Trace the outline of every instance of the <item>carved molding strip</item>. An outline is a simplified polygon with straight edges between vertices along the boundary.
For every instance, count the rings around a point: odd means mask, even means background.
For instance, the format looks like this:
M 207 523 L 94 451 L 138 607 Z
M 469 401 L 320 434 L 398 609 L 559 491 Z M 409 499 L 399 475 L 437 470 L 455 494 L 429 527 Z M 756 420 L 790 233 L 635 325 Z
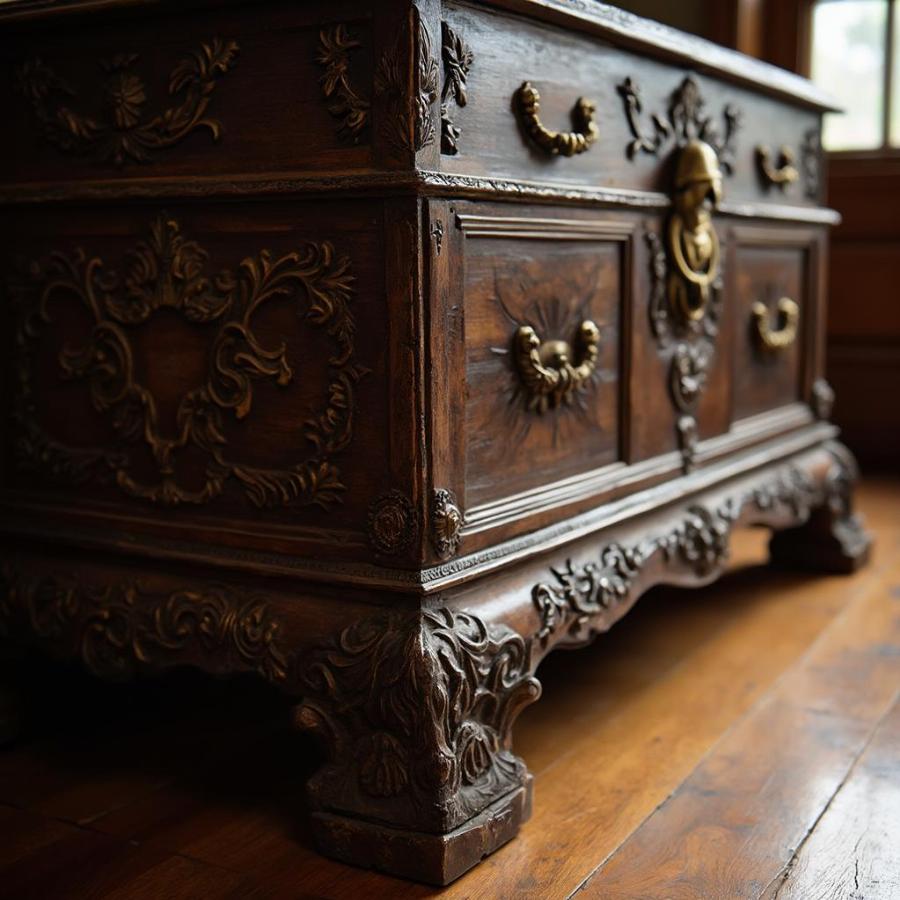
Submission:
M 350 82 L 349 68 L 351 51 L 361 46 L 361 42 L 353 38 L 344 24 L 337 24 L 320 31 L 317 61 L 325 70 L 321 78 L 323 94 L 329 102 L 328 107 L 330 114 L 339 120 L 338 135 L 358 143 L 363 132 L 369 124 L 370 104 L 355 91 Z
M 800 165 L 803 177 L 805 194 L 810 200 L 818 201 L 821 193 L 821 158 L 822 154 L 821 135 L 819 128 L 812 128 L 805 132 L 800 149 Z
M 350 307 L 354 282 L 347 257 L 337 255 L 330 243 L 312 243 L 275 259 L 265 250 L 242 261 L 238 275 L 227 269 L 207 275 L 207 253 L 196 242 L 186 239 L 177 220 L 161 215 L 152 223 L 148 239 L 138 242 L 128 255 L 124 274 L 106 268 L 102 258 L 54 251 L 47 261 L 33 261 L 24 279 L 12 281 L 9 292 L 17 312 L 16 458 L 21 469 L 46 473 L 65 484 L 113 480 L 125 494 L 163 505 L 204 504 L 222 494 L 228 481 L 236 482 L 254 505 L 261 507 L 317 505 L 326 509 L 339 501 L 345 489 L 333 457 L 351 442 L 356 384 L 368 371 L 355 362 L 355 323 Z M 223 428 L 227 414 L 240 421 L 251 414 L 255 382 L 265 380 L 284 388 L 294 379 L 285 344 L 264 347 L 253 332 L 253 317 L 269 300 L 305 295 L 301 318 L 327 335 L 332 345 L 326 401 L 303 425 L 302 436 L 310 451 L 306 458 L 287 469 L 259 467 L 232 459 Z M 35 375 L 36 358 L 43 333 L 53 325 L 50 303 L 77 302 L 91 316 L 92 332 L 83 346 L 65 346 L 58 357 L 62 378 L 87 384 L 93 409 L 108 418 L 117 438 L 114 445 L 95 448 L 73 447 L 52 439 L 40 422 Z M 182 396 L 176 413 L 177 433 L 169 437 L 160 426 L 157 396 L 136 378 L 131 336 L 160 308 L 174 309 L 193 326 L 212 329 L 207 380 Z M 202 485 L 189 488 L 179 481 L 175 466 L 180 452 L 189 450 L 205 459 Z M 159 481 L 149 484 L 136 476 L 130 449 L 141 446 L 149 448 Z
M 687 510 L 683 519 L 668 531 L 626 547 L 615 542 L 601 550 L 598 561 L 574 566 L 570 560 L 564 567 L 551 569 L 552 580 L 536 584 L 532 590 L 532 600 L 542 619 L 538 639 L 545 643 L 558 631 L 584 638 L 591 620 L 629 599 L 638 580 L 652 559 L 660 558 L 664 566 L 689 571 L 700 579 L 705 579 L 721 569 L 728 557 L 730 537 L 733 526 L 746 510 L 787 512 L 796 522 L 806 521 L 812 510 L 839 495 L 839 502 L 848 507 L 853 472 L 843 455 L 833 449 L 836 466 L 832 477 L 824 485 L 818 484 L 797 466 L 791 466 L 759 485 L 714 507 L 695 505 Z M 847 515 L 843 505 L 838 512 Z
M 90 670 L 98 676 L 117 680 L 132 676 L 139 665 L 160 666 L 204 662 L 219 672 L 229 664 L 234 668 L 252 670 L 274 684 L 286 684 L 289 674 L 288 653 L 282 643 L 281 626 L 262 597 L 239 594 L 221 585 L 156 594 L 145 589 L 139 581 L 91 584 L 74 575 L 65 577 L 22 571 L 9 561 L 0 568 L 0 607 L 6 606 L 7 623 L 19 616 L 29 632 L 38 638 L 74 650 Z
M 109 161 L 120 167 L 130 162 L 146 163 L 152 161 L 152 152 L 171 147 L 198 128 L 207 128 L 216 142 L 221 138 L 223 127 L 219 121 L 205 116 L 219 78 L 233 68 L 239 48 L 237 43 L 216 38 L 183 58 L 169 75 L 168 93 L 177 103 L 148 119 L 144 109 L 147 99 L 146 85 L 133 68 L 139 58 L 137 54 L 121 53 L 99 63 L 104 75 L 100 90 L 104 101 L 104 116 L 102 120 L 72 109 L 69 104 L 78 97 L 75 90 L 41 59 L 36 57 L 22 64 L 17 71 L 17 87 L 30 103 L 44 138 L 60 150 L 75 155 L 92 155 L 101 161 Z
M 540 684 L 531 675 L 530 643 L 506 626 L 486 623 L 475 615 L 443 608 L 410 615 L 396 613 L 354 623 L 304 663 L 300 676 L 305 698 L 296 715 L 299 727 L 319 733 L 329 749 L 329 761 L 321 775 L 313 778 L 311 789 L 315 804 L 337 811 L 365 810 L 370 818 L 383 812 L 393 824 L 446 832 L 472 817 L 497 798 L 521 785 L 525 777 L 524 763 L 508 750 L 512 725 L 519 712 L 540 695 Z
M 741 123 L 741 114 L 732 104 L 725 105 L 722 112 L 722 131 L 718 129 L 711 116 L 705 114 L 705 102 L 695 78 L 686 77 L 672 93 L 665 117 L 657 113 L 650 114 L 651 131 L 647 132 L 642 122 L 643 102 L 639 85 L 629 76 L 617 88 L 625 107 L 625 113 L 633 139 L 626 147 L 627 158 L 632 159 L 639 153 L 656 155 L 670 143 L 681 146 L 694 139 L 703 141 L 715 149 L 722 167 L 728 174 L 733 174 L 735 162 L 735 138 Z
M 458 143 L 462 130 L 453 124 L 449 110 L 449 104 L 452 99 L 460 109 L 467 105 L 467 79 L 470 68 L 474 60 L 474 55 L 471 49 L 446 21 L 442 21 L 442 57 L 444 68 L 444 83 L 441 95 L 441 153 L 452 155 L 458 154 Z

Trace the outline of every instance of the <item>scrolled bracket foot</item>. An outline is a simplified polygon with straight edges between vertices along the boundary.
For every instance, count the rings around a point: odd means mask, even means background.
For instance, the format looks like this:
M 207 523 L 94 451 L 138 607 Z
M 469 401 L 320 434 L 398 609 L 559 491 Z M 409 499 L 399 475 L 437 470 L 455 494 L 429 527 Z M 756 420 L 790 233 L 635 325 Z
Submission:
M 776 532 L 769 544 L 771 562 L 778 567 L 837 574 L 850 574 L 865 565 L 871 555 L 872 539 L 861 519 L 853 510 L 853 490 L 858 477 L 857 465 L 851 453 L 841 443 L 831 442 L 828 448 L 834 462 L 825 479 L 824 502 L 812 511 L 807 521 L 800 526 Z
M 315 733 L 325 746 L 327 761 L 308 783 L 316 841 L 323 853 L 348 862 L 431 883 L 446 885 L 514 836 L 530 813 L 531 778 L 522 760 L 511 752 L 511 727 L 519 712 L 540 695 L 540 685 L 532 675 L 531 644 L 505 625 L 490 624 L 469 613 L 444 608 L 410 613 L 391 613 L 356 622 L 307 657 L 300 670 L 303 700 L 296 712 L 297 727 Z

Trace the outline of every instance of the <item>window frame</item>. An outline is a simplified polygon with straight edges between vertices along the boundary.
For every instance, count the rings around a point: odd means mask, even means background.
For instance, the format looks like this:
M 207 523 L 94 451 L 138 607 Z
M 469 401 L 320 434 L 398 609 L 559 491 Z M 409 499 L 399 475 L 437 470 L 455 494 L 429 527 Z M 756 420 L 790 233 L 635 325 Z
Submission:
M 865 149 L 826 150 L 828 157 L 836 159 L 900 159 L 900 146 L 891 146 L 890 141 L 891 109 L 894 91 L 900 90 L 900 85 L 894 85 L 892 76 L 894 67 L 893 54 L 900 51 L 900 47 L 894 47 L 895 17 L 900 16 L 900 0 L 887 0 L 887 13 L 885 29 L 885 58 L 883 90 L 884 98 L 881 128 L 881 147 Z M 818 2 L 840 2 L 840 0 L 803 0 L 801 36 L 802 51 L 801 58 L 804 64 L 804 74 L 807 78 L 811 77 L 813 43 L 814 39 L 813 18 L 814 8 Z

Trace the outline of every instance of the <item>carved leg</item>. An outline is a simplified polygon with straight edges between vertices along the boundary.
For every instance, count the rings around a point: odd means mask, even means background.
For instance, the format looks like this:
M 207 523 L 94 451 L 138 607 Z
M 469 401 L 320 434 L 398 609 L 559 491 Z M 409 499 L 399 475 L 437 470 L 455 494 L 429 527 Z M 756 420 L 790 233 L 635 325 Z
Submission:
M 507 626 L 488 624 L 471 614 L 441 609 L 405 614 L 384 615 L 349 626 L 330 644 L 308 658 L 302 667 L 301 686 L 307 693 L 297 712 L 298 725 L 321 736 L 329 759 L 308 785 L 317 841 L 323 853 L 357 865 L 369 866 L 430 883 L 447 884 L 513 837 L 530 814 L 531 778 L 522 761 L 510 751 L 511 727 L 521 709 L 540 695 L 540 685 L 531 674 L 530 645 Z
M 800 526 L 775 533 L 770 543 L 771 560 L 774 564 L 785 567 L 842 574 L 854 572 L 868 561 L 871 547 L 871 537 L 863 526 L 861 518 L 853 513 L 853 487 L 858 478 L 858 470 L 852 454 L 841 444 L 834 442 L 828 448 L 833 458 L 833 465 L 826 477 L 824 485 L 824 503 L 813 511 L 808 520 Z

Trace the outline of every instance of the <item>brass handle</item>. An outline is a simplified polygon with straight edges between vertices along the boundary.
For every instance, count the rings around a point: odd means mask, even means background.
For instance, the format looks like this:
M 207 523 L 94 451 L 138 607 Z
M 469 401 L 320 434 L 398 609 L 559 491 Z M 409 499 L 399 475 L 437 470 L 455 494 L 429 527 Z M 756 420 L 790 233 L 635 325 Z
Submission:
M 786 349 L 795 341 L 797 333 L 799 320 L 799 305 L 788 297 L 781 297 L 778 302 L 777 306 L 779 317 L 782 321 L 781 327 L 773 328 L 771 324 L 768 307 L 763 303 L 757 300 L 752 307 L 752 314 L 758 336 L 765 348 L 770 350 L 777 351 Z
M 598 355 L 600 332 L 594 322 L 585 319 L 577 330 L 574 349 L 564 340 L 542 341 L 532 327 L 524 325 L 517 329 L 514 339 L 514 355 L 521 379 L 529 396 L 528 407 L 542 413 L 563 403 L 571 403 L 575 393 L 585 386 L 594 373 Z
M 561 155 L 569 157 L 587 151 L 600 134 L 594 118 L 596 106 L 592 101 L 583 97 L 578 98 L 572 111 L 572 119 L 575 130 L 571 132 L 558 132 L 547 129 L 539 119 L 540 97 L 538 90 L 526 80 L 516 92 L 516 99 L 524 128 L 533 141 L 542 149 L 550 155 Z
M 774 165 L 770 149 L 760 144 L 756 149 L 757 160 L 761 171 L 765 179 L 771 184 L 782 187 L 795 183 L 799 178 L 799 172 L 794 164 L 795 160 L 794 154 L 790 147 L 784 146 L 780 147 L 779 165 Z

